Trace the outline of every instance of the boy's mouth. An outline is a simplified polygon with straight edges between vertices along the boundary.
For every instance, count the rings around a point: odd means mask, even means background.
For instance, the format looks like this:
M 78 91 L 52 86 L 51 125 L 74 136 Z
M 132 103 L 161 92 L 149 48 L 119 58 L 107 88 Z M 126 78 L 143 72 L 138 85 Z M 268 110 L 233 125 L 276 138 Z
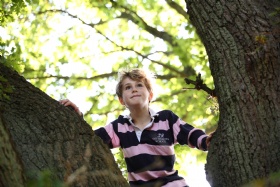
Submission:
M 140 95 L 134 95 L 130 98 L 139 97 L 140 97 Z

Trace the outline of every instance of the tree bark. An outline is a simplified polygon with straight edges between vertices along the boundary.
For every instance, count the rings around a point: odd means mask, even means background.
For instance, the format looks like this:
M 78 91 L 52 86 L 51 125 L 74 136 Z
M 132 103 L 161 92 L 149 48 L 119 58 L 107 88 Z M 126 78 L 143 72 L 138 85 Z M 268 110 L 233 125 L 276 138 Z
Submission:
M 1 120 L 0 126 L 1 140 L 0 148 L 3 150 L 10 150 L 9 152 L 1 152 L 0 173 L 2 182 L 2 176 L 7 176 L 5 167 L 10 168 L 20 168 L 15 170 L 15 175 L 24 177 L 17 177 L 20 185 L 38 179 L 39 175 L 45 171 L 52 172 L 51 179 L 62 181 L 69 186 L 101 186 L 105 187 L 128 186 L 127 182 L 120 171 L 109 148 L 96 136 L 90 126 L 77 114 L 72 110 L 59 104 L 59 103 L 29 83 L 16 72 L 6 67 L 0 62 L 0 76 L 4 77 L 8 81 L 0 82 L 4 86 L 9 86 L 13 88 L 12 92 L 8 94 L 9 99 L 0 96 Z M 15 186 L 12 180 L 6 180 L 9 184 L 0 182 L 0 186 Z M 14 159 L 4 165 L 3 166 L 2 157 Z M 11 148 L 11 142 L 14 142 L 14 149 Z M 16 154 L 20 160 L 17 163 Z M 3 153 L 9 154 L 13 156 L 10 156 Z M 8 135 L 10 133 L 10 140 Z
M 242 0 L 237 1 L 209 0 L 204 1 L 186 0 L 188 12 L 191 20 L 201 38 L 206 48 L 209 58 L 210 67 L 215 85 L 215 89 L 218 99 L 220 111 L 220 118 L 218 127 L 211 143 L 211 147 L 208 153 L 206 168 L 207 181 L 214 187 L 236 187 L 258 178 L 263 178 L 272 173 L 280 170 L 280 146 L 279 142 L 280 136 L 280 37 L 280 13 L 273 15 L 280 6 L 280 1 L 276 0 L 256 0 L 252 1 Z
M 22 166 L 19 159 L 14 147 L 14 145 L 11 139 L 10 135 L 5 126 L 5 124 L 0 115 L 0 153 L 1 151 L 0 158 L 0 173 L 1 171 L 0 180 L 0 186 L 3 187 L 7 186 L 22 187 L 24 186 L 24 176 L 22 170 Z

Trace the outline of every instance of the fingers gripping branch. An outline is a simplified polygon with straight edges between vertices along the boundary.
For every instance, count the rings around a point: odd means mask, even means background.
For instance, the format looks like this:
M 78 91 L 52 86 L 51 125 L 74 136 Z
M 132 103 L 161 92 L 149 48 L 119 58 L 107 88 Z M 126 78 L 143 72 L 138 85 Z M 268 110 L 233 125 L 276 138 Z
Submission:
M 62 99 L 64 100 L 60 100 L 59 103 L 67 107 L 67 106 L 73 109 L 74 109 L 75 113 L 76 111 L 80 116 L 84 116 L 83 115 L 82 113 L 76 105 L 68 99 Z

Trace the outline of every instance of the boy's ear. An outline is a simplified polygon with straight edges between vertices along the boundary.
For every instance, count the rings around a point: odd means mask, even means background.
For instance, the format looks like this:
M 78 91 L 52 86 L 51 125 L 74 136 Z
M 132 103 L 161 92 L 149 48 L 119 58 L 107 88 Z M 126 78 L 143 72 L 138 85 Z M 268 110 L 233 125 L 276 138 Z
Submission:
M 119 98 L 119 102 L 123 105 L 124 105 L 124 102 L 122 98 L 120 96 Z
M 150 92 L 149 99 L 149 101 L 150 103 L 153 98 L 153 92 Z

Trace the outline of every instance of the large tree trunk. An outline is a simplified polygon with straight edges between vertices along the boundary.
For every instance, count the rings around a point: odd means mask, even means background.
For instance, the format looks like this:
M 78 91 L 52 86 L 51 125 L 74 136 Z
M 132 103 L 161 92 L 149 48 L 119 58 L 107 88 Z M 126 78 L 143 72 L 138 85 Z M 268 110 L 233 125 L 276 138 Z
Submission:
M 188 11 L 190 18 L 202 40 L 206 48 L 209 57 L 210 67 L 214 80 L 220 108 L 220 118 L 218 127 L 213 139 L 207 159 L 206 172 L 208 180 L 213 187 L 237 187 L 254 179 L 266 177 L 271 173 L 280 170 L 280 62 L 280 14 L 273 15 L 280 6 L 280 0 L 255 0 L 251 1 L 243 0 L 228 1 L 214 0 L 197 1 L 193 0 L 186 0 Z
M 6 67 L 0 61 L 0 83 L 4 88 L 0 89 L 5 92 L 5 88 L 13 88 L 12 93 L 7 92 L 9 99 L 5 98 L 1 92 L 0 101 L 1 116 L 0 124 L 1 142 L 0 146 L 1 156 L 0 166 L 1 186 L 21 186 L 25 183 L 37 178 L 42 172 L 47 171 L 52 173 L 51 177 L 53 182 L 56 180 L 63 181 L 71 186 L 101 186 L 105 187 L 128 186 L 127 182 L 123 177 L 108 147 L 104 145 L 100 138 L 96 136 L 91 128 L 83 119 L 70 109 L 63 106 L 29 83 L 15 72 Z M 8 82 L 3 81 L 3 76 Z M 2 159 L 8 158 L 7 162 Z
M 22 166 L 20 160 L 17 156 L 14 145 L 9 133 L 6 128 L 5 123 L 2 119 L 2 115 L 0 113 L 0 166 L 0 186 L 6 187 L 11 186 L 16 187 L 20 187 L 24 186 L 24 176 L 22 170 Z

